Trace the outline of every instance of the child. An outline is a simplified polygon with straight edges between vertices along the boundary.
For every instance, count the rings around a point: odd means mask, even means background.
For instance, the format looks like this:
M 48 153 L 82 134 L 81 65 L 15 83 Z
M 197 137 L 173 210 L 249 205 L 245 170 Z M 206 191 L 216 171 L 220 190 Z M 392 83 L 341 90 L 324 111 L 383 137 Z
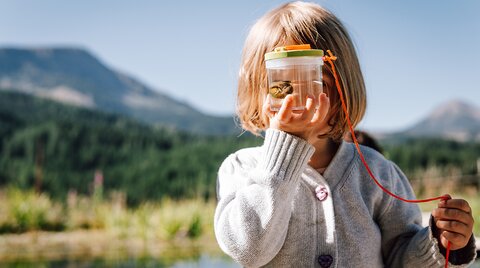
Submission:
M 242 266 L 253 267 L 444 267 L 446 244 L 451 241 L 450 264 L 466 266 L 475 259 L 475 243 L 472 233 L 473 220 L 471 208 L 465 200 L 453 199 L 443 202 L 433 211 L 430 226 L 422 229 L 419 206 L 397 200 L 387 195 L 372 182 L 352 143 L 341 142 L 347 129 L 346 120 L 330 68 L 324 67 L 324 93 L 307 99 L 304 112 L 292 112 L 293 96 L 287 95 L 278 113 L 269 108 L 264 54 L 282 45 L 310 44 L 313 48 L 332 51 L 338 58 L 335 63 L 353 126 L 360 121 L 366 109 L 366 93 L 360 66 L 352 43 L 344 27 L 336 17 L 316 4 L 296 2 L 282 6 L 266 14 L 254 25 L 246 39 L 239 76 L 238 95 L 238 115 L 244 129 L 256 134 L 266 129 L 264 146 L 239 150 L 225 159 L 218 172 L 218 203 L 215 214 L 215 233 L 220 247 Z M 415 198 L 408 181 L 397 166 L 372 149 L 361 147 L 369 166 L 384 186 L 400 196 L 410 199 Z
M 383 153 L 383 149 L 382 148 L 378 143 L 371 135 L 364 131 L 360 130 L 355 130 L 355 136 L 358 142 L 358 143 L 373 149 L 382 154 Z M 354 142 L 353 139 L 352 134 L 348 131 L 344 137 L 344 140 L 348 142 Z

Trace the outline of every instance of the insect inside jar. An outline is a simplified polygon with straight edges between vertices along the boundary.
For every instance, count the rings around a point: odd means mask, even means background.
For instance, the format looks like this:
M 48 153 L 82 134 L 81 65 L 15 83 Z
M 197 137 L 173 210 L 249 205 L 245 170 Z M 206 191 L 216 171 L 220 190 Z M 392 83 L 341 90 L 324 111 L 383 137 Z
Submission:
M 269 89 L 269 92 L 272 97 L 276 98 L 281 99 L 285 98 L 288 94 L 292 94 L 293 92 L 293 87 L 291 81 L 276 81 L 278 82 L 273 82 Z

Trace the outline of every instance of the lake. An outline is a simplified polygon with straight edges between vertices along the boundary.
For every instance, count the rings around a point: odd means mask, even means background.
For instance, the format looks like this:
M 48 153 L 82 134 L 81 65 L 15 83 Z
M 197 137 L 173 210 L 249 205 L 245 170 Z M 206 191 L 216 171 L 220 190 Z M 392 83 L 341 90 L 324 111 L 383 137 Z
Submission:
M 203 255 L 196 259 L 183 260 L 173 263 L 169 263 L 160 259 L 146 258 L 137 258 L 117 260 L 94 259 L 86 260 L 77 260 L 33 261 L 24 261 L 8 262 L 4 263 L 0 262 L 0 267 L 11 268 L 92 268 L 98 268 L 103 267 L 110 268 L 134 268 L 138 267 L 147 268 L 152 267 L 187 268 L 237 268 L 242 267 L 226 257 L 214 257 L 206 255 Z
M 69 260 L 47 261 L 25 261 L 6 263 L 0 263 L 0 267 L 11 268 L 72 268 L 98 268 L 102 267 L 129 268 L 139 267 L 146 268 L 160 267 L 179 268 L 238 268 L 242 267 L 226 257 L 214 257 L 206 255 L 203 255 L 198 258 L 193 260 L 188 260 L 178 261 L 172 264 L 168 264 L 164 261 L 158 259 L 146 258 L 142 258 L 118 260 L 104 260 L 100 259 L 88 260 Z M 480 259 L 476 259 L 478 260 L 470 267 L 473 268 L 480 268 Z

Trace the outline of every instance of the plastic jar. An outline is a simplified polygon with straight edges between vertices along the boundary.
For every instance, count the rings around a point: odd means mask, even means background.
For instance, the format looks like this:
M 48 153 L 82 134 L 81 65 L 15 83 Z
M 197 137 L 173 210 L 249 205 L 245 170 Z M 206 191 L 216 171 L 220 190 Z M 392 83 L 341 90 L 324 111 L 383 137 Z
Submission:
M 322 83 L 323 50 L 313 49 L 308 45 L 295 45 L 276 48 L 273 52 L 269 52 L 265 54 L 265 58 L 268 80 L 268 94 L 270 94 L 270 109 L 273 111 L 279 111 L 285 97 L 290 94 L 294 94 L 294 104 L 292 110 L 300 111 L 305 109 L 306 100 L 309 95 L 317 99 L 319 94 L 323 92 Z

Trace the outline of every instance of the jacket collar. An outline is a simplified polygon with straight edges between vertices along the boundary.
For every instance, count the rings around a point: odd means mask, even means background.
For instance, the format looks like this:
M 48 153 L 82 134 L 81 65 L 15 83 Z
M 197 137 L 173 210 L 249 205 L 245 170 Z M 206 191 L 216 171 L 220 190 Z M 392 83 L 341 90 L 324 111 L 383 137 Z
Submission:
M 324 178 L 333 192 L 339 184 L 350 176 L 354 165 L 354 161 L 353 161 L 356 156 L 356 152 L 353 144 L 348 142 L 342 141 L 339 148 L 330 163 L 327 167 L 323 175 L 323 176 L 310 166 L 308 165 L 305 173 L 312 176 L 317 177 L 319 176 Z

